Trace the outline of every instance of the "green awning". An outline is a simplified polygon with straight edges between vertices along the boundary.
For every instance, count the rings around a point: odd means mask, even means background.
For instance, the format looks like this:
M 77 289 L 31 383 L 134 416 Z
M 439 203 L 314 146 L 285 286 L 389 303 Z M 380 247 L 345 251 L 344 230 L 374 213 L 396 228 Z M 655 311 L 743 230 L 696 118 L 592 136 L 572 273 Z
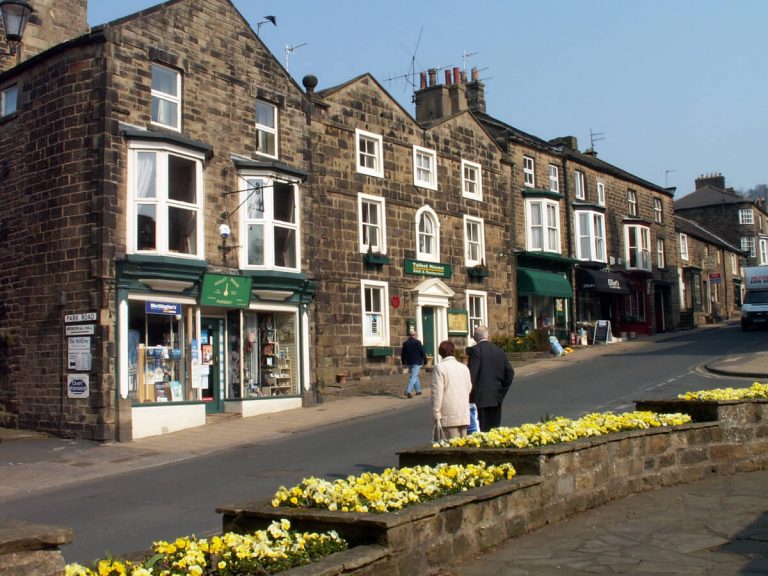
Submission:
M 549 296 L 559 298 L 573 298 L 573 292 L 572 288 L 566 277 L 562 274 L 543 270 L 539 270 L 519 267 L 517 270 L 518 290 L 518 294 L 523 295 L 533 294 L 534 295 Z

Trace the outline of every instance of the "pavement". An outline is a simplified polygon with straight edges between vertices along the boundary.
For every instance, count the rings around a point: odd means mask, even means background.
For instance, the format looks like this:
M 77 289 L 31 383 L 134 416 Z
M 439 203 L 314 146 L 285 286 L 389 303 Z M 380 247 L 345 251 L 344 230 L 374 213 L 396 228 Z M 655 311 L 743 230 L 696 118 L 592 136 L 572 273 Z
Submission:
M 515 539 L 471 562 L 452 567 L 444 576 L 482 576 L 610 574 L 689 574 L 693 575 L 768 574 L 768 470 L 717 478 L 632 496 Z M 322 426 L 402 409 L 403 402 L 429 402 L 428 385 L 424 395 L 408 400 L 388 393 L 344 397 L 314 406 L 248 418 L 224 419 L 199 427 L 125 443 L 103 443 L 55 438 L 34 432 L 0 428 L 0 506 L 3 501 L 58 487 L 185 460 L 239 446 L 245 438 L 269 441 Z M 654 342 L 687 338 L 693 331 L 681 331 L 604 345 L 577 347 L 572 354 L 515 365 L 516 375 L 520 376 L 558 369 L 605 354 L 620 353 Z M 768 352 L 712 358 L 704 367 L 713 373 L 768 380 Z M 704 326 L 695 330 L 716 329 L 733 323 Z

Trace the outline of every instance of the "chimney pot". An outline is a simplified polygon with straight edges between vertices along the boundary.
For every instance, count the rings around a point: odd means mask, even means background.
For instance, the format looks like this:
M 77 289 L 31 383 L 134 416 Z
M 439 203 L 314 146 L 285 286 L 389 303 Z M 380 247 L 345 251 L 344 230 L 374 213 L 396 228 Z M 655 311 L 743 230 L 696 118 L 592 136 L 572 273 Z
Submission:
M 431 87 L 437 84 L 437 70 L 433 68 L 428 70 L 429 78 L 429 86 Z
M 422 71 L 420 74 L 420 87 L 422 90 L 426 89 L 427 85 L 427 73 Z
M 473 68 L 471 71 L 471 75 L 472 81 L 476 81 L 475 82 L 480 80 L 480 70 L 477 68 Z
M 461 84 L 461 71 L 459 67 L 454 67 L 453 70 L 453 83 L 456 84 Z
M 451 70 L 449 69 L 444 71 L 445 77 L 445 85 L 447 86 L 451 84 Z

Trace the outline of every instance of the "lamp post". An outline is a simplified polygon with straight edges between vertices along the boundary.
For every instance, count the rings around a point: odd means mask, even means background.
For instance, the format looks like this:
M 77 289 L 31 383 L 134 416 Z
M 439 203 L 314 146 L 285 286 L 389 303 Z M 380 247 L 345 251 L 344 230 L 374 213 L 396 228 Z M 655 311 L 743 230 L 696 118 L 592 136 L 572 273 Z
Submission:
M 9 51 L 0 53 L 0 55 L 15 55 L 18 46 L 21 42 L 25 27 L 30 16 L 33 11 L 32 6 L 25 0 L 0 0 L 0 16 L 2 20 Z

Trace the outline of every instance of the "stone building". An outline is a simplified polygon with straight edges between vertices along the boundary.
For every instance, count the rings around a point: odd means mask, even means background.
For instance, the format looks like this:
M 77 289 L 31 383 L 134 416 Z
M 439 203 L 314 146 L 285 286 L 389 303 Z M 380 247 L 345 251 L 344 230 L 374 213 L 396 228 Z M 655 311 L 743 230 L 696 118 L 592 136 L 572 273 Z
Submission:
M 740 318 L 742 280 L 741 275 L 741 265 L 747 253 L 729 243 L 694 221 L 675 214 L 674 218 L 679 258 L 681 326 L 692 327 L 722 319 Z
M 368 74 L 313 94 L 310 153 L 313 169 L 308 185 L 312 213 L 311 244 L 306 251 L 318 290 L 312 318 L 314 348 L 317 358 L 317 379 L 320 387 L 342 377 L 364 381 L 400 370 L 399 348 L 410 328 L 415 328 L 430 356 L 436 357 L 438 342 L 451 337 L 460 349 L 468 346 L 474 325 L 489 325 L 493 333 L 512 333 L 514 313 L 509 248 L 508 223 L 513 216 L 506 187 L 511 180 L 511 162 L 473 116 L 465 110 L 435 119 L 413 118 Z
M 763 202 L 746 198 L 738 194 L 731 188 L 725 187 L 725 177 L 719 173 L 699 176 L 695 182 L 695 190 L 676 201 L 674 205 L 675 213 L 698 223 L 729 243 L 748 253 L 746 266 L 768 265 L 768 226 L 767 221 L 768 213 Z
M 124 440 L 204 424 L 207 413 L 227 411 L 248 415 L 300 406 L 310 384 L 308 309 L 315 285 L 307 273 L 303 198 L 306 175 L 307 98 L 229 0 L 174 0 L 89 30 L 85 22 L 85 0 L 63 0 L 34 2 L 38 20 L 27 28 L 19 61 L 0 75 L 0 91 L 15 90 L 17 106 L 0 117 L 0 147 L 2 151 L 0 289 L 5 314 L 1 321 L 0 424 L 98 440 Z

